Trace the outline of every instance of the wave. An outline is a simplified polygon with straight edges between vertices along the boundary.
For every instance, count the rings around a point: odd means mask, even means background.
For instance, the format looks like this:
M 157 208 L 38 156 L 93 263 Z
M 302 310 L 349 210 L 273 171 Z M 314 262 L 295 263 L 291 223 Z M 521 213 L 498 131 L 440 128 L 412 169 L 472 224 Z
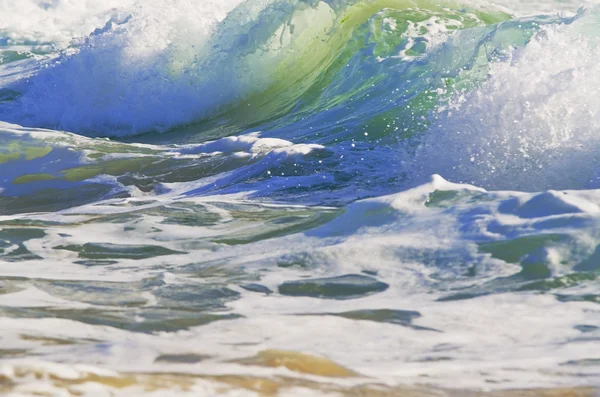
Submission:
M 549 189 L 578 189 L 598 186 L 598 106 L 592 93 L 599 87 L 594 59 L 598 56 L 596 27 L 598 11 L 591 8 L 572 17 L 550 16 L 515 18 L 495 10 L 399 0 L 310 2 L 280 0 L 197 4 L 181 0 L 180 7 L 135 7 L 91 34 L 78 50 L 65 52 L 54 65 L 9 87 L 15 95 L 0 103 L 0 118 L 28 127 L 45 127 L 68 130 L 91 136 L 113 136 L 154 146 L 88 140 L 74 144 L 66 134 L 53 135 L 51 144 L 38 139 L 32 144 L 37 150 L 49 145 L 60 150 L 29 164 L 25 147 L 14 145 L 19 136 L 2 132 L 8 150 L 0 150 L 0 166 L 10 167 L 17 155 L 20 170 L 6 171 L 5 195 L 24 196 L 42 188 L 74 188 L 101 183 L 131 195 L 177 191 L 188 196 L 246 192 L 248 196 L 306 203 L 338 204 L 399 191 L 420 184 L 436 173 L 451 181 L 473 184 L 484 188 L 535 191 Z M 192 153 L 199 143 L 235 135 L 253 141 L 257 130 L 261 139 L 277 138 L 301 149 L 291 156 L 274 152 L 222 154 Z M 113 194 L 116 190 L 102 188 L 93 200 Z M 153 130 L 170 133 L 137 135 Z M 38 129 L 30 137 L 44 136 Z M 557 60 L 556 52 L 569 55 Z
M 92 33 L 77 50 L 64 53 L 51 67 L 42 69 L 30 80 L 14 88 L 22 95 L 3 109 L 5 120 L 28 126 L 62 129 L 93 136 L 123 136 L 152 131 L 164 131 L 180 125 L 214 117 L 230 110 L 224 117 L 240 120 L 246 125 L 276 118 L 288 112 L 302 100 L 326 89 L 331 79 L 353 55 L 374 45 L 374 53 L 396 51 L 404 56 L 421 53 L 433 33 L 497 22 L 509 17 L 498 11 L 464 10 L 461 6 L 449 4 L 440 5 L 428 0 L 411 1 L 401 0 L 325 1 L 289 0 L 204 2 L 177 0 L 168 3 L 158 2 L 131 7 L 130 12 L 111 18 L 105 27 Z M 362 81 L 355 91 L 368 82 Z M 384 26 L 365 26 L 377 23 Z

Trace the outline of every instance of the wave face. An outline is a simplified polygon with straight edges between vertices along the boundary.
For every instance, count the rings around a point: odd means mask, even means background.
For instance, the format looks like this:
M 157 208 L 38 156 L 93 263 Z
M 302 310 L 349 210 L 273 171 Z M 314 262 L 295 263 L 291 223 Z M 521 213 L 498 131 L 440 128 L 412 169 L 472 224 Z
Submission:
M 222 2 L 175 1 L 173 7 L 156 4 L 133 5 L 127 12 L 112 17 L 103 28 L 97 29 L 71 52 L 59 57 L 51 67 L 38 73 L 25 86 L 14 89 L 22 94 L 16 104 L 7 111 L 7 120 L 28 126 L 58 128 L 94 136 L 121 136 L 154 131 L 165 131 L 177 126 L 213 118 L 228 110 L 250 106 L 256 123 L 283 115 L 296 105 L 310 89 L 323 89 L 339 70 L 344 59 L 349 60 L 363 46 L 356 41 L 367 39 L 368 35 L 383 33 L 376 51 L 395 50 L 404 32 L 406 51 L 423 52 L 429 35 L 414 29 L 427 29 L 427 19 L 436 18 L 430 27 L 432 32 L 484 24 L 487 17 L 490 21 L 507 17 L 498 13 L 470 13 L 444 8 L 429 2 L 385 1 L 340 2 L 272 1 L 250 1 L 243 3 L 235 0 Z M 371 16 L 380 11 L 393 14 L 390 21 L 406 31 L 395 32 L 396 39 L 390 39 L 389 27 L 364 26 L 368 22 L 381 24 L 385 14 L 377 21 Z M 401 9 L 424 7 L 417 19 L 425 18 L 421 26 L 408 28 Z M 363 81 L 368 76 L 342 76 Z M 397 11 L 381 11 L 392 6 Z
M 11 349 L 0 346 L 0 393 L 58 395 L 209 395 L 368 395 L 426 383 L 441 388 L 599 387 L 600 366 L 594 354 L 599 334 L 600 186 L 600 6 L 593 2 L 450 1 L 412 0 L 226 0 L 12 1 L 0 1 L 0 333 Z

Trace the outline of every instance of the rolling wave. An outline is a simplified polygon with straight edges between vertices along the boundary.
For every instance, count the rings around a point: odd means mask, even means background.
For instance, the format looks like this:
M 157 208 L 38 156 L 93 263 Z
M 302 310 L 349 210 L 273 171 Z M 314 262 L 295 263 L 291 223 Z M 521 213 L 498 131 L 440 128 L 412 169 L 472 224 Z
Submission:
M 174 7 L 148 5 L 132 7 L 131 12 L 112 17 L 102 29 L 97 29 L 79 46 L 65 52 L 49 66 L 39 70 L 30 80 L 9 88 L 20 97 L 5 106 L 3 119 L 26 126 L 61 129 L 92 136 L 124 136 L 168 129 L 220 116 L 236 119 L 238 123 L 257 124 L 280 117 L 296 107 L 322 96 L 321 92 L 331 88 L 332 79 L 349 76 L 352 85 L 345 94 L 324 95 L 328 106 L 345 101 L 381 79 L 383 71 L 374 68 L 365 75 L 359 71 L 348 76 L 343 70 L 347 62 L 358 55 L 370 56 L 365 65 L 354 66 L 365 70 L 371 59 L 393 56 L 407 60 L 424 53 L 436 36 L 450 31 L 493 23 L 506 19 L 508 15 L 496 11 L 476 9 L 468 10 L 453 4 L 438 5 L 429 0 L 325 1 L 283 0 L 238 2 L 234 0 L 216 3 L 176 2 Z M 310 109 L 317 112 L 323 107 Z

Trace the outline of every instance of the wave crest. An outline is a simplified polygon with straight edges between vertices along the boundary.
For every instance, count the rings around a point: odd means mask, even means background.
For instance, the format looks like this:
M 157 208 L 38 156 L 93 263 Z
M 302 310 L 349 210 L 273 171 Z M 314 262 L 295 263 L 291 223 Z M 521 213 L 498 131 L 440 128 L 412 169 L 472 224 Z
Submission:
M 240 0 L 196 2 L 185 0 L 172 0 L 168 5 L 155 1 L 132 7 L 127 18 L 113 19 L 102 29 L 97 29 L 75 54 L 63 55 L 55 65 L 40 72 L 19 88 L 23 95 L 5 111 L 8 120 L 27 126 L 58 128 L 93 136 L 123 136 L 152 131 L 161 131 L 218 115 L 235 107 L 225 118 L 240 120 L 247 125 L 281 116 L 293 108 L 307 91 L 318 83 L 322 90 L 327 82 L 330 69 L 340 69 L 352 54 L 363 49 L 353 37 L 353 31 L 379 12 L 388 8 L 409 11 L 421 8 L 429 13 L 435 12 L 448 14 L 454 23 L 462 24 L 461 18 L 472 18 L 477 23 L 506 19 L 502 14 L 459 11 L 424 0 L 415 1 L 395 0 L 358 1 L 252 0 L 240 4 Z M 413 42 L 407 51 L 422 51 L 421 42 Z M 412 27 L 401 26 L 405 31 Z

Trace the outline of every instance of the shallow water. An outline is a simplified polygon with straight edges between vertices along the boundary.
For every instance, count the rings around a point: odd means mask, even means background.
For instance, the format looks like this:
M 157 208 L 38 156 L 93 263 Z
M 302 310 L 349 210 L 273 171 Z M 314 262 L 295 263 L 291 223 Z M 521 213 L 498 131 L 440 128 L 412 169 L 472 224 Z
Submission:
M 73 1 L 0 1 L 0 392 L 9 395 L 264 395 L 454 395 L 447 389 L 490 390 L 581 387 L 564 394 L 591 395 L 600 384 L 600 132 L 599 7 L 595 1 L 569 2 L 382 0 L 167 0 Z

